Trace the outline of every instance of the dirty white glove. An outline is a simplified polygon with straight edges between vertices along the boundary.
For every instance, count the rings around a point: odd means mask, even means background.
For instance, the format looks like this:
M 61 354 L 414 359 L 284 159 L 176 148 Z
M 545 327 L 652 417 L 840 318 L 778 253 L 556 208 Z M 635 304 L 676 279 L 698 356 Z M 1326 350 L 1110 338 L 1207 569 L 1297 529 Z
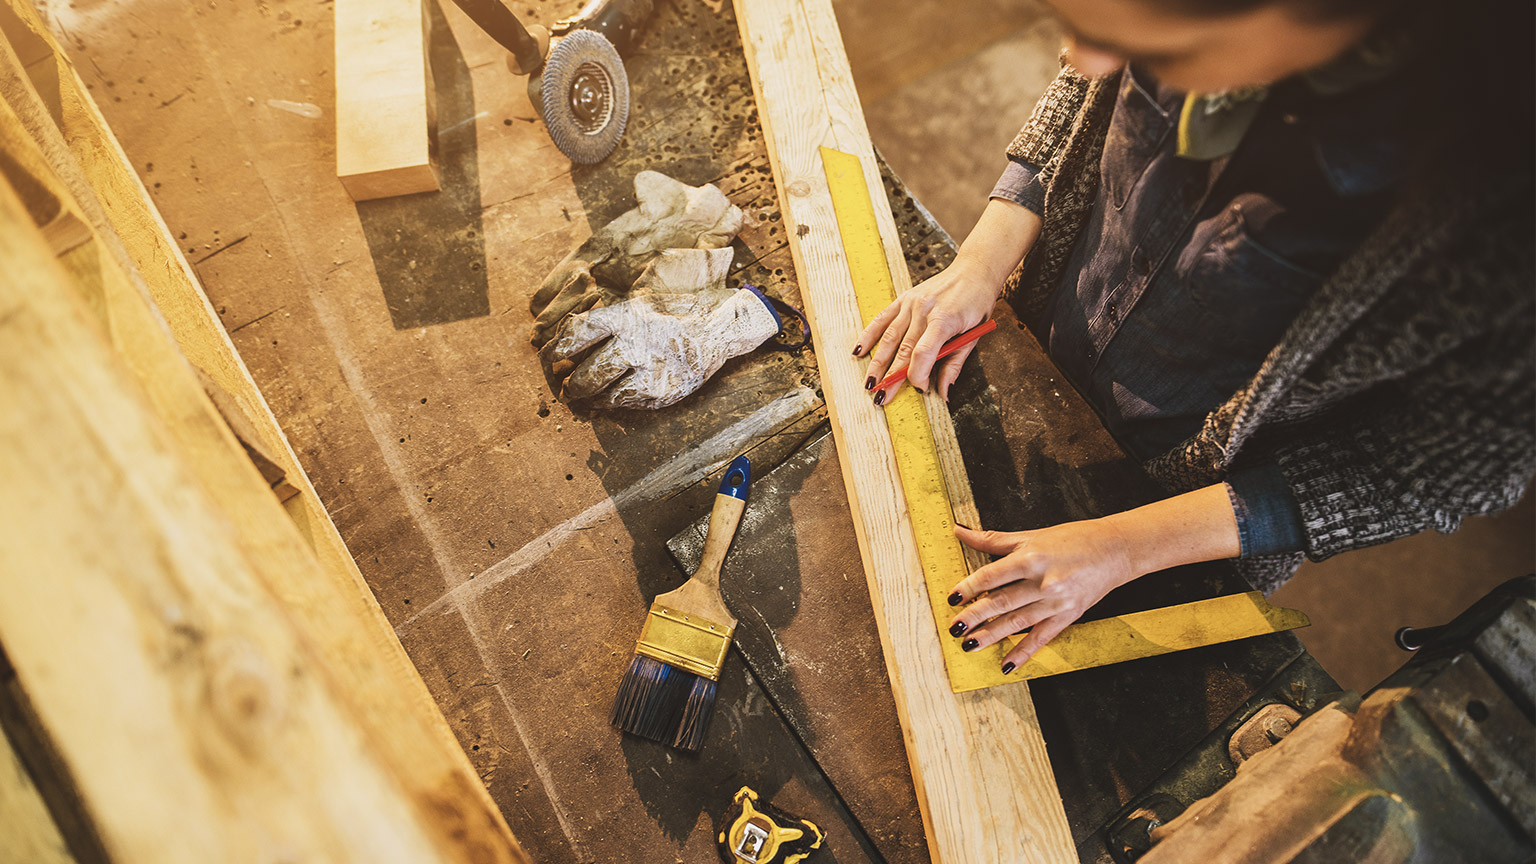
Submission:
M 543 346 L 567 316 L 588 310 L 598 303 L 613 303 L 628 296 L 638 276 L 661 251 L 669 249 L 716 249 L 728 246 L 742 226 L 745 216 L 713 184 L 693 187 L 653 171 L 641 171 L 634 179 L 638 207 L 626 212 L 602 228 L 556 266 L 530 301 L 530 312 L 537 318 L 530 335 L 533 346 Z
M 598 406 L 663 409 L 695 391 L 731 358 L 752 350 L 779 332 L 781 320 L 764 298 L 752 291 L 726 289 L 722 282 L 731 257 L 695 252 L 691 255 L 670 252 L 637 281 L 635 297 L 568 317 L 540 355 L 556 377 L 569 370 L 561 391 L 565 400 L 592 399 Z M 691 280 L 701 270 L 716 278 L 701 287 Z M 676 292 L 650 293 L 657 286 L 680 288 Z

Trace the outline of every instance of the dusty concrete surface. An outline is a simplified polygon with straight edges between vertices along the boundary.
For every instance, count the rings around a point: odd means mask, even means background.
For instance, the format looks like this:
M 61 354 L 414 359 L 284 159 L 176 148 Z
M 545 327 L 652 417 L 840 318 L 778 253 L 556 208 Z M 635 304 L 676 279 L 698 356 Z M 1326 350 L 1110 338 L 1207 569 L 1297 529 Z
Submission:
M 1005 164 L 1004 151 L 1056 73 L 1059 28 L 1039 0 L 973 0 L 903 4 L 903 15 L 890 15 L 887 5 L 871 0 L 836 0 L 835 5 L 873 141 L 895 171 L 957 242 L 969 232 L 986 203 L 987 195 Z

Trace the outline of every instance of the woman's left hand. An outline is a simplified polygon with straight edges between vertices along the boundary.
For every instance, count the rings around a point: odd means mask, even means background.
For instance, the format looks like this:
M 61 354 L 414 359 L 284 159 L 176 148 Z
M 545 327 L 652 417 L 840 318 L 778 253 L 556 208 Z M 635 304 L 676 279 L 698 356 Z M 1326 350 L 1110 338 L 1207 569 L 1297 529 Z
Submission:
M 982 531 L 956 526 L 956 537 L 967 546 L 1002 558 L 983 566 L 955 586 L 949 598 L 951 605 L 970 604 L 952 620 L 950 632 L 968 650 L 979 650 L 1027 628 L 1034 628 L 1008 654 L 1002 666 L 1005 675 L 1017 668 L 1110 591 L 1145 574 L 1188 563 L 1235 557 L 1242 552 L 1237 524 L 1226 484 L 1218 483 L 1121 513 L 1030 531 L 1010 532 Z
M 1030 531 L 1011 532 L 979 531 L 957 525 L 956 535 L 965 545 L 1002 558 L 980 568 L 958 584 L 949 598 L 951 605 L 970 603 L 951 623 L 950 634 L 961 639 L 966 651 L 980 650 L 1027 628 L 1034 628 L 1007 655 L 1001 669 L 1006 674 L 1014 670 L 1113 589 L 1141 575 L 1133 567 L 1131 554 L 1120 532 L 1104 520 L 1086 520 Z

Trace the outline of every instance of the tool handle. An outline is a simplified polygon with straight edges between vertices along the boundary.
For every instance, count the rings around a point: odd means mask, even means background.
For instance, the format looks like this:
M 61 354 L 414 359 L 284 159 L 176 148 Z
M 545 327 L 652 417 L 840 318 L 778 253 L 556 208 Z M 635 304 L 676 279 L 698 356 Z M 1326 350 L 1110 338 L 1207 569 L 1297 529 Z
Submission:
M 744 456 L 738 456 L 730 464 L 723 478 L 711 511 L 708 532 L 699 566 L 691 580 L 711 587 L 717 591 L 720 571 L 744 511 L 751 473 L 749 460 Z
M 513 53 L 521 74 L 526 74 L 542 66 L 548 49 L 547 32 L 542 40 L 525 28 L 502 0 L 453 0 L 470 19 L 500 45 Z
M 1449 630 L 1447 625 L 1418 628 L 1406 626 L 1399 628 L 1394 635 L 1394 641 L 1399 648 L 1405 651 L 1412 652 L 1417 651 L 1433 642 Z
M 750 462 L 746 456 L 738 456 L 730 463 L 718 489 L 718 494 L 731 496 L 746 501 L 747 491 L 750 484 L 751 470 Z

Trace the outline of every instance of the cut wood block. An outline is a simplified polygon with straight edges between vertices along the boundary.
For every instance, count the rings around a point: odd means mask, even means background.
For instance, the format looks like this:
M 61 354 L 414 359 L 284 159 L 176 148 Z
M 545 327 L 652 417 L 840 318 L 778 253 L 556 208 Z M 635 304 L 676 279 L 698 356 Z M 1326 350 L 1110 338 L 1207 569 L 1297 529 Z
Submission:
M 958 694 L 951 691 L 886 423 L 863 389 L 864 363 L 849 353 L 864 324 L 859 312 L 819 151 L 824 146 L 858 156 L 874 199 L 876 219 L 896 291 L 910 289 L 910 280 L 829 0 L 739 0 L 737 14 L 801 291 L 811 323 L 826 401 L 929 844 L 935 864 L 966 862 L 1075 862 L 1077 857 L 1026 683 Z M 946 406 L 931 394 L 926 405 L 956 518 L 974 525 L 975 508 Z
M 421 0 L 335 0 L 337 175 L 352 198 L 357 201 L 438 190 L 440 182 L 436 158 L 436 128 L 431 77 L 427 53 L 428 35 Z

